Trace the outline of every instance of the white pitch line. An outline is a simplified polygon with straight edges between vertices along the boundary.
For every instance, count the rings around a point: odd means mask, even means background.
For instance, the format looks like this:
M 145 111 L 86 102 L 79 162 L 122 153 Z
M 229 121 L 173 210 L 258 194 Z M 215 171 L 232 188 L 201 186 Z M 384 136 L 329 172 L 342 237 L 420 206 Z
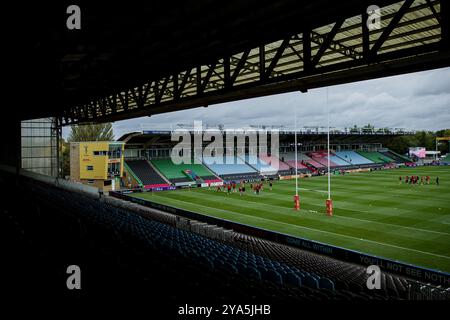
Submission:
M 395 227 L 399 229 L 408 229 L 423 232 L 435 233 L 436 234 L 450 236 L 450 233 L 424 229 L 412 227 L 404 226 L 376 221 L 370 220 L 351 217 L 347 217 L 342 215 L 336 215 L 336 214 L 333 216 L 344 219 L 349 219 L 363 222 L 380 224 Z M 264 204 L 264 206 L 269 206 L 273 207 L 280 208 L 279 206 L 268 204 Z M 237 199 L 245 202 L 256 203 L 253 201 L 248 201 L 244 199 Z M 370 211 L 364 211 L 362 210 L 359 212 L 370 213 Z M 316 214 L 318 212 L 314 210 L 308 210 L 311 212 L 311 211 L 315 211 Z M 256 195 L 255 198 L 259 198 Z
M 327 191 L 323 190 L 308 189 L 306 188 L 299 188 L 300 190 L 309 191 L 324 193 L 328 193 Z
M 363 239 L 347 235 L 336 233 L 318 229 L 302 226 L 287 223 L 260 217 L 245 214 L 228 210 L 210 207 L 181 200 L 175 199 L 170 199 L 180 202 L 203 207 L 208 209 L 212 209 L 221 211 L 233 214 L 236 214 L 250 217 L 262 220 L 269 221 L 272 223 L 282 224 L 287 226 L 306 229 L 312 231 L 335 235 L 337 236 L 344 237 L 360 241 L 372 243 L 385 246 L 392 247 L 399 249 L 416 252 L 423 254 L 434 256 L 450 260 L 449 256 L 440 255 L 415 249 L 403 247 L 385 243 L 375 241 L 366 239 Z M 181 209 L 180 207 L 176 209 Z
M 381 222 L 368 220 L 350 217 L 348 217 L 340 215 L 333 215 L 335 216 L 344 219 L 350 219 L 359 221 L 375 223 L 380 224 L 401 228 L 409 229 L 418 231 L 434 233 L 444 235 L 450 235 L 450 233 L 443 232 L 431 230 L 424 229 L 412 227 L 402 226 Z M 369 211 L 367 211 L 365 212 L 369 213 Z

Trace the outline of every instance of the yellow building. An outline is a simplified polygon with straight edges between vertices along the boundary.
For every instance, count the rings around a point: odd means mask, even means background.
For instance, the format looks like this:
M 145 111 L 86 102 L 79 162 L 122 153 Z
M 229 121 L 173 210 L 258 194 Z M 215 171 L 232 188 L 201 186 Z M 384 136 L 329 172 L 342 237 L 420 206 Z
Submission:
M 106 191 L 120 189 L 120 180 L 123 175 L 124 151 L 124 142 L 97 141 L 92 142 L 75 142 L 70 144 L 70 176 L 71 180 L 80 182 L 89 185 L 94 186 Z

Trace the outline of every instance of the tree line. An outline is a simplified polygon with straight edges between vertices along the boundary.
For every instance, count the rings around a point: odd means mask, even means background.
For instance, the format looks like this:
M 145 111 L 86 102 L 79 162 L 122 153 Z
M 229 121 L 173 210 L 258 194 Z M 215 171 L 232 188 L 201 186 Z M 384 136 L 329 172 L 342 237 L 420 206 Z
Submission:
M 400 136 L 393 138 L 386 142 L 384 146 L 398 153 L 402 154 L 406 154 L 409 150 L 410 147 L 424 147 L 428 150 L 436 150 L 436 137 L 450 137 L 450 129 L 443 129 L 435 132 L 431 131 L 417 131 L 414 135 L 410 135 Z M 446 141 L 442 141 L 438 145 L 438 151 L 441 151 L 441 154 L 447 154 L 449 151 L 449 143 Z

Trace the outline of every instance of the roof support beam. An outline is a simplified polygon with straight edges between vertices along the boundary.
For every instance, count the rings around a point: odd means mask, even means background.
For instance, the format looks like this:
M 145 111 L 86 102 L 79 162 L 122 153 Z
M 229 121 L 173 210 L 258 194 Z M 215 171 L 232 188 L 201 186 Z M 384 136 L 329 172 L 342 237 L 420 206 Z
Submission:
M 99 98 L 98 101 L 100 112 L 102 116 L 106 116 L 106 105 L 105 98 Z
M 224 57 L 224 64 L 223 62 L 224 70 L 224 84 L 225 88 L 229 88 L 232 86 L 230 74 L 230 58 L 231 57 L 228 56 Z
M 180 96 L 178 82 L 178 72 L 174 73 L 172 77 L 173 81 L 173 92 L 174 100 L 178 100 Z
M 138 107 L 141 107 L 142 103 L 141 101 L 142 91 L 142 86 L 138 86 L 137 89 L 135 88 L 130 89 L 132 97 L 134 101 Z
M 142 103 L 145 105 L 145 103 L 147 100 L 148 95 L 152 86 L 152 82 L 149 82 L 146 87 L 142 97 L 141 98 Z
M 321 58 L 330 45 L 340 28 L 345 20 L 346 19 L 342 18 L 337 21 L 336 22 L 331 30 L 326 36 L 325 40 L 324 41 L 321 45 L 318 51 L 315 55 L 312 61 L 312 65 L 315 66 L 318 64 Z
M 295 47 L 294 47 L 290 42 L 289 47 L 292 51 L 297 56 L 299 60 L 303 62 L 303 58 Z
M 352 47 L 343 45 L 340 41 L 332 41 L 329 45 L 329 47 L 330 51 L 338 53 L 344 56 L 349 57 L 353 59 L 359 59 L 361 55 L 361 54 L 356 51 Z M 319 44 L 319 49 L 323 47 L 322 43 L 324 43 L 325 36 L 322 35 L 315 32 L 312 32 L 312 34 L 311 41 L 315 43 Z M 324 56 L 326 52 L 327 47 L 325 47 L 325 51 L 320 55 Z M 313 66 L 316 66 L 320 61 L 320 56 L 316 65 Z
M 437 12 L 431 0 L 426 0 L 426 1 L 428 5 L 428 6 L 432 12 L 438 22 L 441 24 L 441 18 L 439 14 Z M 442 3 L 441 6 L 442 8 Z M 445 3 L 445 0 L 444 1 Z M 441 10 L 442 12 L 442 9 Z
M 399 10 L 392 19 L 379 38 L 373 46 L 371 50 L 371 54 L 373 55 L 377 54 L 379 49 L 380 49 L 394 29 L 397 26 L 401 19 L 410 7 L 414 1 L 415 0 L 405 0 L 405 1 Z
M 212 63 L 214 64 L 210 65 L 207 73 L 205 77 L 205 78 L 201 84 L 200 89 L 200 94 L 203 94 L 208 84 L 216 66 L 216 63 Z
M 240 72 L 245 64 L 247 59 L 250 52 L 250 50 L 246 50 L 243 54 L 238 63 L 236 66 L 236 67 L 230 80 L 231 85 L 233 85 L 237 78 Z
M 281 44 L 272 60 L 265 73 L 264 78 L 266 79 L 270 77 L 274 69 L 282 55 L 287 46 L 288 46 L 290 39 L 288 38 L 289 39 L 284 39 Z
M 128 94 L 128 90 L 123 93 L 123 96 L 122 93 L 117 94 L 119 95 L 119 99 L 123 108 L 124 111 L 127 111 L 128 109 L 128 100 L 129 102 Z
M 309 72 L 313 69 L 313 65 L 311 59 L 311 34 L 310 30 L 307 30 L 303 32 L 302 42 L 303 44 L 303 54 L 304 70 L 305 72 Z
M 392 20 L 384 30 L 367 30 L 367 12 L 361 12 L 359 18 L 350 17 L 338 19 L 327 34 L 320 34 L 307 29 L 302 33 L 297 32 L 279 39 L 277 46 L 273 46 L 274 41 L 251 48 L 247 48 L 239 53 L 227 53 L 225 57 L 202 65 L 153 80 L 145 84 L 99 98 L 63 113 L 65 124 L 80 122 L 109 121 L 165 112 L 264 95 L 301 90 L 306 90 L 323 86 L 354 81 L 349 79 L 365 79 L 422 70 L 450 65 L 449 26 L 449 1 L 430 0 L 412 8 L 413 0 L 405 0 L 398 11 L 390 15 Z M 440 20 L 440 27 L 436 22 L 436 15 L 432 13 L 430 5 L 434 5 Z M 370 37 L 376 34 L 381 34 L 376 40 L 370 41 Z M 406 13 L 408 19 L 399 23 Z M 311 52 L 317 52 L 313 58 Z M 327 62 L 318 68 L 320 63 Z
M 197 95 L 200 95 L 202 93 L 201 89 L 202 85 L 201 72 L 201 66 L 197 66 L 196 69 L 196 89 Z
M 166 77 L 161 88 L 160 89 L 156 83 L 156 88 L 158 88 L 158 92 L 156 96 L 155 97 L 155 104 L 157 104 L 161 102 L 162 98 L 164 95 L 166 88 L 168 84 L 169 80 L 170 77 Z
M 440 1 L 440 5 L 441 19 L 440 23 L 441 27 L 441 31 L 442 45 L 444 49 L 449 50 L 450 48 L 450 5 L 449 1 L 448 1 L 442 0 L 444 1 Z
M 264 79 L 265 72 L 265 47 L 266 46 L 263 45 L 259 46 L 259 76 L 260 80 Z
M 370 55 L 370 43 L 369 30 L 367 24 L 368 18 L 369 18 L 368 14 L 365 9 L 362 15 L 361 23 L 362 41 L 362 50 L 364 59 L 368 60 Z
M 180 97 L 182 95 L 185 88 L 187 82 L 191 74 L 192 69 L 189 69 L 185 74 L 179 87 L 179 93 Z
M 111 112 L 114 113 L 117 111 L 117 103 L 116 96 L 115 93 L 112 97 L 110 96 L 107 97 L 108 103 L 111 109 Z

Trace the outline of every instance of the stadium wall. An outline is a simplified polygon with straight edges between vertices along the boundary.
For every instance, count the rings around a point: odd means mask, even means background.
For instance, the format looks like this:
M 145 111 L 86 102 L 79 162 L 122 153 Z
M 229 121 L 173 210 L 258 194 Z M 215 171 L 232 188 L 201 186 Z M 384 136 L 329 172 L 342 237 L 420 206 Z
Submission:
M 138 198 L 128 196 L 119 192 L 109 192 L 110 196 L 125 200 L 177 215 L 225 228 L 232 229 L 235 231 L 306 250 L 317 253 L 329 256 L 337 259 L 362 265 L 378 265 L 382 271 L 403 275 L 409 278 L 420 281 L 450 287 L 450 274 L 437 270 L 429 269 L 363 253 L 356 251 L 301 238 L 296 237 L 248 225 L 238 223 L 224 219 L 204 215 L 190 211 L 169 206 Z
M 20 169 L 20 175 L 46 183 L 56 186 L 60 187 L 69 191 L 76 192 L 81 192 L 87 195 L 91 196 L 95 198 L 100 198 L 100 190 L 95 187 L 69 181 L 61 178 L 53 177 L 36 173 L 28 170 Z M 10 170 L 4 170 L 10 172 Z M 1 170 L 5 168 L 0 168 Z

